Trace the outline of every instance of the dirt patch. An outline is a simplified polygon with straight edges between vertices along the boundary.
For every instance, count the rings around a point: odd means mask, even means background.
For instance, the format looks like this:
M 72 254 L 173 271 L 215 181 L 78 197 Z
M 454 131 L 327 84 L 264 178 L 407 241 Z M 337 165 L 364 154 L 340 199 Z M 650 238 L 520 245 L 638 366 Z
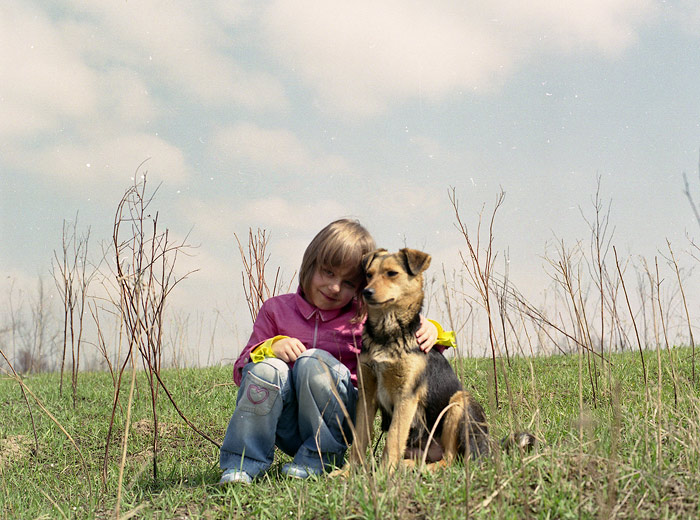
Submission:
M 31 440 L 26 435 L 16 435 L 4 439 L 0 439 L 0 468 L 4 468 L 17 461 L 29 456 L 31 452 Z
M 152 419 L 142 419 L 132 424 L 132 431 L 139 435 L 148 436 L 152 436 L 154 428 Z M 160 437 L 172 435 L 177 429 L 177 425 L 159 422 L 158 427 L 158 432 Z

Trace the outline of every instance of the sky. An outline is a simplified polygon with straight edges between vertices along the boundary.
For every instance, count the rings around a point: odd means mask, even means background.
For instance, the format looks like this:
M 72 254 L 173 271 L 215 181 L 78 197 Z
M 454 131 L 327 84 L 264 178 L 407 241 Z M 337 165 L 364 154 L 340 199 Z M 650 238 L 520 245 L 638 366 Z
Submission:
M 241 264 L 234 235 L 245 237 L 250 227 L 269 231 L 270 266 L 280 266 L 285 280 L 292 280 L 307 242 L 327 223 L 339 217 L 359 218 L 383 248 L 396 249 L 405 245 L 431 252 L 434 268 L 458 266 L 465 243 L 455 228 L 455 214 L 447 194 L 454 187 L 461 218 L 474 233 L 480 212 L 489 213 L 501 188 L 506 195 L 495 224 L 495 249 L 510 259 L 510 279 L 536 300 L 550 282 L 543 257 L 559 239 L 571 245 L 591 238 L 584 216 L 590 219 L 598 181 L 614 227 L 613 244 L 624 257 L 654 259 L 670 240 L 680 258 L 688 260 L 689 239 L 700 240 L 700 228 L 683 193 L 683 172 L 687 174 L 696 199 L 700 199 L 700 4 L 694 0 L 595 0 L 570 2 L 495 0 L 489 2 L 417 1 L 209 1 L 2 0 L 0 18 L 0 270 L 5 286 L 34 287 L 38 276 L 49 276 L 54 251 L 59 249 L 64 219 L 90 231 L 94 252 L 110 238 L 116 205 L 127 188 L 146 171 L 149 187 L 160 186 L 154 202 L 161 226 L 197 247 L 179 264 L 183 270 L 198 269 L 178 287 L 172 298 L 192 311 L 230 313 L 244 331 L 250 325 L 240 289 Z

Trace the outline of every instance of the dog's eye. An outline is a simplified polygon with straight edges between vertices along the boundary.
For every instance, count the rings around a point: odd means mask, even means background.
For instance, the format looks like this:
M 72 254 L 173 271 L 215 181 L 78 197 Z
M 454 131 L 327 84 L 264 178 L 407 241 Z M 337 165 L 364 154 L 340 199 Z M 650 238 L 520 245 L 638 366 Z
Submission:
M 371 273 L 366 273 L 365 276 L 366 274 L 366 279 L 369 280 L 372 278 L 373 274 Z
M 399 273 L 396 271 L 390 270 L 392 271 L 387 271 L 387 273 L 386 273 L 388 277 L 392 278 L 398 275 Z

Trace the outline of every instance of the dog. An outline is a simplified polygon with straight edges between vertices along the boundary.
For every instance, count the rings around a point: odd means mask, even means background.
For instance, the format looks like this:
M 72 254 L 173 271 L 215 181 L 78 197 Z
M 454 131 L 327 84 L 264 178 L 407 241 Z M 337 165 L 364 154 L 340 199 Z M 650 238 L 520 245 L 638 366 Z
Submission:
M 411 464 L 411 460 L 424 456 L 428 462 L 448 464 L 458 457 L 483 455 L 489 451 L 488 429 L 484 409 L 463 387 L 447 360 L 437 348 L 426 352 L 421 350 L 415 335 L 421 320 L 420 313 L 423 303 L 423 273 L 430 266 L 431 256 L 421 251 L 405 248 L 394 254 L 381 249 L 365 254 L 361 262 L 368 282 L 362 294 L 367 311 L 358 373 L 359 393 L 355 426 L 355 438 L 351 452 L 350 465 L 362 464 L 367 446 L 373 442 L 373 424 L 377 409 L 381 412 L 383 430 L 387 432 L 383 462 L 392 472 L 402 463 Z M 430 434 L 434 428 L 433 441 L 429 443 Z

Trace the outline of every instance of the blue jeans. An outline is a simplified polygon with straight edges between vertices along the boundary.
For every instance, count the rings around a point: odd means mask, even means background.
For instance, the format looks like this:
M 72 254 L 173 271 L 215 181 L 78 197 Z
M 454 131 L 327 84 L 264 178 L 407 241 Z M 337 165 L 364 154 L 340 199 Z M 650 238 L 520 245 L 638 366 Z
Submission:
M 351 435 L 345 415 L 338 401 L 339 396 L 350 418 L 354 421 L 357 392 L 351 381 L 350 371 L 328 352 L 318 349 L 309 349 L 299 356 L 291 370 L 281 359 L 269 358 L 257 363 L 249 363 L 244 367 L 242 381 L 238 393 L 236 408 L 230 420 L 220 452 L 220 466 L 222 470 L 240 469 L 255 477 L 265 472 L 273 462 L 275 445 L 294 458 L 294 463 L 318 473 L 343 464 L 343 460 Z

